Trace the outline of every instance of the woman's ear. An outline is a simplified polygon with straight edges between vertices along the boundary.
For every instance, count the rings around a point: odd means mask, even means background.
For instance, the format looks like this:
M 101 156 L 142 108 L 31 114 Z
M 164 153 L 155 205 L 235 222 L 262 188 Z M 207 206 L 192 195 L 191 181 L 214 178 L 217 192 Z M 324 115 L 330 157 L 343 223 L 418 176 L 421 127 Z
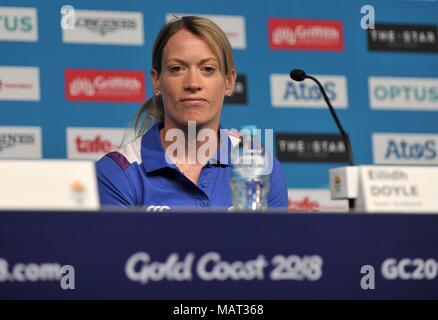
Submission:
M 159 77 L 158 72 L 154 69 L 153 69 L 149 72 L 151 73 L 153 89 L 154 91 L 154 95 L 159 95 L 161 94 L 159 82 Z
M 226 86 L 225 95 L 231 95 L 233 91 L 236 80 L 237 75 L 235 69 L 231 69 L 229 73 L 226 77 Z

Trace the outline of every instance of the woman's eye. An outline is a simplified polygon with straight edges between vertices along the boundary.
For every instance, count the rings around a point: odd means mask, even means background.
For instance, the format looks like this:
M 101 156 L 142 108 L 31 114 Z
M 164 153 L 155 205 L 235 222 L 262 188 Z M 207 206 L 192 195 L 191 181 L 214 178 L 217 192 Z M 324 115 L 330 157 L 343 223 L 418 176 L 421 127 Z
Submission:
M 204 71 L 209 74 L 213 74 L 216 70 L 216 68 L 211 66 L 205 66 L 204 68 L 203 66 L 203 71 Z
M 183 70 L 182 66 L 171 66 L 169 69 L 170 72 L 173 73 L 178 73 L 182 71 Z

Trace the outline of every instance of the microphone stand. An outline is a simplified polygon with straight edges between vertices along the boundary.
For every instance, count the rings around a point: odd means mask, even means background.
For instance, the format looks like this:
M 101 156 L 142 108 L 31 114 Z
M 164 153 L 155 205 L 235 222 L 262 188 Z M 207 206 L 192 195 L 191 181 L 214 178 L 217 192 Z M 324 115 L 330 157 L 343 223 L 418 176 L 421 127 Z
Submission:
M 307 78 L 313 80 L 318 86 L 320 90 L 332 116 L 339 131 L 344 142 L 347 153 L 348 163 L 349 166 L 354 166 L 351 143 L 347 134 L 343 128 L 337 115 L 323 87 L 319 81 L 314 77 L 306 74 L 304 71 L 296 69 L 291 72 L 291 78 L 296 81 L 301 81 Z M 354 209 L 355 205 L 355 199 L 348 199 L 349 208 L 350 210 Z

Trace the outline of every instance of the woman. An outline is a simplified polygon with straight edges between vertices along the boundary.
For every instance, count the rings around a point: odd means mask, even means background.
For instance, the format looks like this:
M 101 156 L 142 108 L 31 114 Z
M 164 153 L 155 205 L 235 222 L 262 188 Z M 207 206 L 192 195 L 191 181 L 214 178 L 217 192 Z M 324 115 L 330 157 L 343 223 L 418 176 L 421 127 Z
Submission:
M 153 81 L 154 98 L 142 107 L 136 118 L 137 139 L 117 152 L 109 153 L 97 162 L 97 170 L 101 205 L 130 206 L 147 206 L 147 211 L 156 211 L 176 207 L 216 207 L 228 208 L 232 206 L 230 188 L 231 164 L 227 161 L 221 161 L 219 154 L 229 153 L 234 138 L 230 135 L 219 134 L 221 109 L 225 95 L 231 95 L 235 84 L 236 74 L 231 47 L 225 33 L 209 19 L 192 16 L 187 16 L 166 24 L 157 35 L 153 48 L 151 77 Z M 278 160 L 275 158 L 270 180 L 270 191 L 268 197 L 268 207 L 287 207 L 287 188 Z M 201 132 L 214 133 L 207 139 L 198 139 Z M 216 140 L 220 142 L 221 147 L 217 148 Z M 150 120 L 155 123 L 149 128 Z M 201 153 L 206 157 L 198 157 Z

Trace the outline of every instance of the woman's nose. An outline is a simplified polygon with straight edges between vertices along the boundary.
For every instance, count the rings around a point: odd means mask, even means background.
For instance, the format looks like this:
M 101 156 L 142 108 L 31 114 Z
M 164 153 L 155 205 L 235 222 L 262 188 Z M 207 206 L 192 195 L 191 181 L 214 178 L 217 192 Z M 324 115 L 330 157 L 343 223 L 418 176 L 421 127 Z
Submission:
M 195 70 L 190 69 L 186 74 L 185 79 L 184 86 L 184 90 L 186 90 L 194 92 L 201 90 L 202 86 L 201 87 L 201 82 L 199 73 Z

